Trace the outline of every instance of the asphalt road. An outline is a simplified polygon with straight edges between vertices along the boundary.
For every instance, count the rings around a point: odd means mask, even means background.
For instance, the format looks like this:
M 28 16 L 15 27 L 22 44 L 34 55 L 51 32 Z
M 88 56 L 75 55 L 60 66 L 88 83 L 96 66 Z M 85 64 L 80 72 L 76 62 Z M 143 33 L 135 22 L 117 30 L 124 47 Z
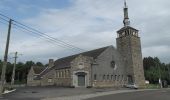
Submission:
M 97 89 L 93 88 L 89 89 L 85 88 L 64 88 L 52 86 L 53 87 L 29 87 L 19 88 L 14 92 L 4 95 L 4 97 L 2 98 L 0 98 L 0 100 L 40 100 L 43 98 L 51 98 L 73 96 L 80 95 L 93 94 L 107 92 L 111 91 L 115 91 L 116 92 L 117 90 L 116 90 L 112 88 L 107 88 Z M 170 89 L 163 89 L 161 90 L 150 90 L 137 92 L 137 91 L 135 92 L 131 91 L 131 90 L 127 90 L 132 92 L 115 94 L 111 95 L 102 96 L 94 98 L 86 99 L 87 100 L 170 100 Z M 126 91 L 126 90 L 126 89 L 118 89 L 119 92 L 120 91 Z M 77 100 L 79 100 L 78 98 Z
M 65 88 L 52 86 L 49 86 L 45 87 L 30 87 L 16 88 L 18 89 L 14 92 L 7 94 L 3 95 L 3 98 L 0 98 L 0 100 L 41 100 L 43 98 L 52 98 L 56 97 L 71 96 L 85 94 L 90 94 L 98 92 L 112 91 L 116 89 L 112 88 L 105 88 L 99 89 L 89 88 L 91 89 L 83 88 Z
M 135 92 L 125 93 L 116 94 L 103 96 L 93 98 L 87 99 L 85 100 L 170 100 L 170 89 L 164 89 L 162 90 L 146 91 Z

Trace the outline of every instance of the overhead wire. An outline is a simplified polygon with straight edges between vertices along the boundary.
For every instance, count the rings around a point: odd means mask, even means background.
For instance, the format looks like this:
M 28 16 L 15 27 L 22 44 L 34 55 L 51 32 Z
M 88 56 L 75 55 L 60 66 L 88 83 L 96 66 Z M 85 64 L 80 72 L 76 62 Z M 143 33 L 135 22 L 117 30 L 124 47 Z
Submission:
M 43 39 L 44 39 L 48 42 L 52 43 L 52 44 L 57 47 L 60 46 L 60 47 L 68 49 L 69 48 L 60 44 L 56 43 L 56 41 L 52 40 L 49 38 L 42 36 L 44 35 L 34 33 L 34 32 L 23 27 L 17 25 L 18 24 L 12 24 L 16 26 L 13 26 L 13 28 L 17 29 L 23 31 L 21 32 L 26 32 L 26 31 L 30 33 L 32 33 L 28 35 L 32 35 L 31 34 L 33 35 L 38 38 Z M 1 21 L 1 17 L 0 19 L 0 22 L 6 25 L 8 25 L 8 23 L 4 23 L 3 21 L 4 21 L 8 22 L 5 20 Z M 70 48 L 73 49 L 74 51 L 74 48 Z M 21 30 L 21 29 L 22 29 L 23 30 Z M 50 40 L 51 40 L 51 41 L 50 42 Z M 58 46 L 56 46 L 56 45 L 57 45 Z
M 56 38 L 50 36 L 37 30 L 27 26 L 18 22 L 14 20 L 14 22 L 15 22 L 23 26 L 32 30 L 36 32 L 49 38 L 56 41 L 68 46 L 74 48 L 81 50 L 83 50 L 83 49 L 76 47 L 67 43 Z
M 14 24 L 13 22 L 12 24 L 24 30 L 28 31 L 28 32 L 41 37 L 42 39 L 42 37 L 50 42 L 52 42 L 56 44 L 61 47 L 66 48 L 72 48 L 70 49 L 75 50 L 84 51 L 84 50 L 80 48 L 65 42 L 53 37 L 46 34 L 35 29 L 25 25 L 17 21 L 13 20 Z M 8 21 L 10 18 L 5 15 L 4 15 L 0 13 L 0 17 L 1 15 L 0 19 L 4 20 L 4 21 L 8 22 Z M 3 18 L 4 17 L 6 18 Z

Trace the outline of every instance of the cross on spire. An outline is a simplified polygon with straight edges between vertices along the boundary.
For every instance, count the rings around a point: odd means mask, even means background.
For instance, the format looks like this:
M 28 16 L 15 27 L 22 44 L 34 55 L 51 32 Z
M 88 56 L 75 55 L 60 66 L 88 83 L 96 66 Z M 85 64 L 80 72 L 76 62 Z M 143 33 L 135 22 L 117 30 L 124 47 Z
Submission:
M 128 9 L 127 5 L 126 0 L 124 0 L 124 7 L 125 5 L 124 10 L 124 21 L 123 19 L 124 26 L 129 26 L 130 24 L 129 18 L 128 15 Z
M 126 0 L 124 0 L 124 5 L 126 9 L 127 7 Z

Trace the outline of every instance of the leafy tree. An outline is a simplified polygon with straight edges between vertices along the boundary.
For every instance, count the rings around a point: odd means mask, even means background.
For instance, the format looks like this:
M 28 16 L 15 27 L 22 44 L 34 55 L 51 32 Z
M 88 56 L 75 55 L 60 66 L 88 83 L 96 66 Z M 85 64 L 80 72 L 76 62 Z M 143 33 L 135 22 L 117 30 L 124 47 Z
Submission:
M 153 57 L 155 58 L 151 57 L 145 57 L 143 60 L 144 69 L 145 75 L 146 80 L 148 80 L 152 83 L 154 84 L 158 83 L 159 78 L 161 78 L 161 80 L 165 80 L 169 82 L 167 83 L 170 83 L 170 72 L 169 68 L 170 70 L 169 64 L 161 63 L 161 62 L 158 57 Z
M 41 67 L 44 66 L 41 62 L 37 62 L 36 65 Z

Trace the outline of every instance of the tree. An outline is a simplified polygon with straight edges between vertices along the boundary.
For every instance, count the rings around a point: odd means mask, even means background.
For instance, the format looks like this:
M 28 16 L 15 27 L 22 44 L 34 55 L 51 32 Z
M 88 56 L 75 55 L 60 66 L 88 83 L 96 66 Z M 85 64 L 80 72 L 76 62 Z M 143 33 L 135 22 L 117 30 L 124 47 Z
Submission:
M 41 62 L 37 62 L 36 65 L 41 67 L 44 66 Z
M 146 80 L 147 80 L 151 81 L 149 82 L 155 84 L 156 82 L 157 84 L 160 77 L 163 81 L 164 80 L 168 81 L 169 84 L 170 82 L 170 76 L 169 78 L 170 74 L 170 68 L 168 64 L 162 63 L 161 62 L 158 57 L 153 57 L 155 58 L 151 57 L 145 57 L 143 60 L 144 70 L 145 74 L 144 72 Z

